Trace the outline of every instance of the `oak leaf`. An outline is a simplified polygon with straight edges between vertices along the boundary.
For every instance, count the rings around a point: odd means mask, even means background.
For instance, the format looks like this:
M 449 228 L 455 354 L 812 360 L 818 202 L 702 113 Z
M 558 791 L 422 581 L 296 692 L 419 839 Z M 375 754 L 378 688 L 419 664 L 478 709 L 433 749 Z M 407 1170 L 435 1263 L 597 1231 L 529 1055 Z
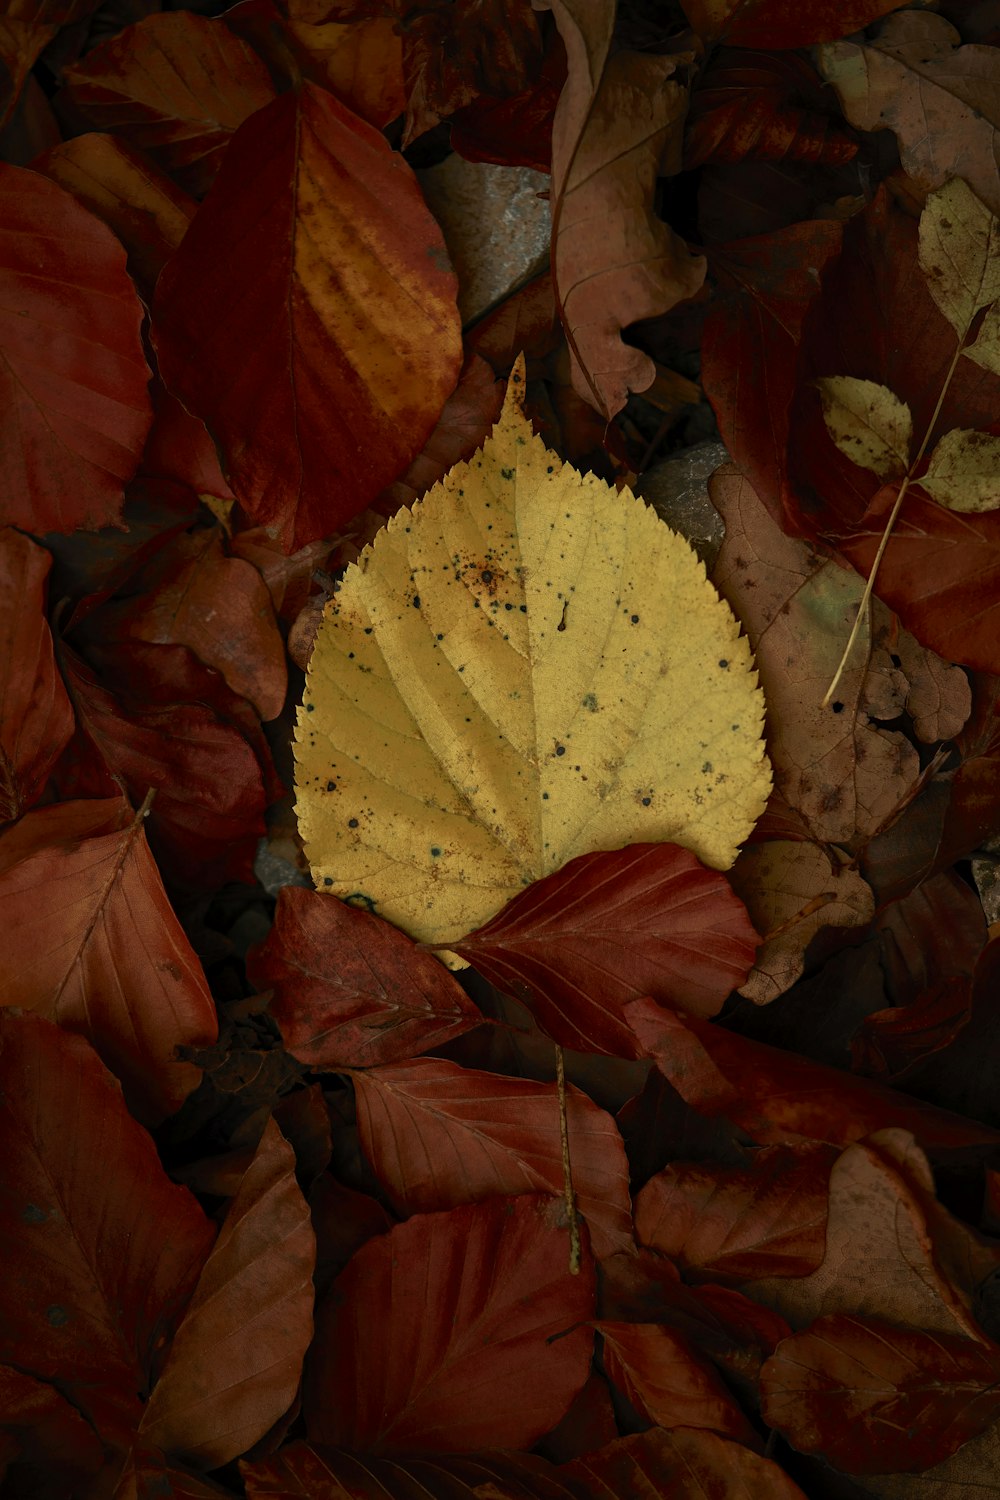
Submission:
M 329 606 L 313 653 L 296 730 L 297 812 L 315 880 L 333 894 L 361 900 L 420 940 L 446 946 L 496 913 L 516 892 L 584 852 L 661 839 L 689 846 L 705 863 L 725 869 L 762 808 L 770 781 L 760 735 L 762 701 L 736 621 L 710 589 L 692 549 L 639 502 L 561 464 L 533 434 L 519 407 L 523 373 L 517 369 L 495 434 L 469 463 L 459 465 L 410 512 L 400 511 L 347 575 Z
M 555 113 L 552 142 L 553 277 L 573 364 L 573 384 L 578 394 L 609 420 L 622 409 L 630 391 L 644 391 L 655 378 L 655 364 L 648 355 L 622 341 L 620 332 L 632 322 L 660 315 L 699 291 L 705 277 L 705 258 L 691 255 L 681 238 L 655 215 L 653 203 L 657 176 L 680 170 L 683 126 L 688 100 L 686 72 L 694 53 L 659 56 L 624 50 L 609 53 L 614 9 L 606 3 L 584 5 L 578 0 L 548 0 L 567 51 L 568 76 Z
M 961 43 L 960 33 L 944 17 L 917 10 L 905 10 L 889 17 L 873 40 L 833 42 L 818 49 L 820 71 L 837 90 L 849 122 L 864 130 L 890 128 L 895 132 L 905 172 L 924 190 L 939 188 L 950 178 L 962 177 L 995 214 L 1000 215 L 1000 181 L 996 172 L 997 137 L 1000 126 L 1000 60 L 995 47 Z

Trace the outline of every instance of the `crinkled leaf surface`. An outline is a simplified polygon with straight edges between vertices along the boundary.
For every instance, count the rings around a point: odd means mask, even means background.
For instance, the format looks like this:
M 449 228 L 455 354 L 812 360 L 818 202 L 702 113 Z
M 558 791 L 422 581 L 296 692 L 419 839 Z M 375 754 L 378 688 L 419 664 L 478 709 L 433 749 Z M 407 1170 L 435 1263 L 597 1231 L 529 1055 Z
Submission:
M 98 527 L 119 521 L 125 482 L 135 473 L 151 418 L 147 384 L 149 374 L 139 338 L 143 309 L 125 267 L 125 253 L 111 231 L 54 181 L 15 166 L 0 162 L 0 477 L 2 481 L 0 520 L 36 533 Z
M 0 1203 L 7 1289 L 0 1338 L 0 1360 L 55 1383 L 89 1416 L 107 1442 L 126 1438 L 142 1411 L 138 1398 L 151 1387 L 156 1362 L 190 1295 L 215 1231 L 190 1192 L 168 1180 L 149 1136 L 128 1114 L 119 1088 L 87 1042 L 37 1017 L 0 1013 L 0 1116 L 5 1188 Z
M 207 426 L 225 454 L 227 476 L 251 518 L 272 528 L 289 550 L 337 530 L 402 473 L 422 447 L 456 381 L 462 359 L 455 281 L 438 226 L 425 206 L 414 173 L 378 132 L 323 90 L 308 82 L 258 111 L 236 132 L 216 181 L 181 246 L 159 279 L 153 314 L 153 337 L 164 381 Z
M 400 511 L 350 570 L 326 612 L 311 661 L 297 727 L 297 811 L 314 877 L 325 891 L 364 902 L 420 940 L 448 945 L 495 914 L 513 894 L 581 853 L 637 842 L 672 841 L 690 848 L 709 866 L 727 868 L 762 808 L 771 781 L 760 735 L 763 702 L 737 622 L 711 589 L 691 548 L 630 494 L 617 494 L 593 476 L 581 476 L 544 447 L 520 411 L 518 369 L 494 435 L 469 463 L 457 465 L 412 511 Z
M 617 851 L 583 855 L 519 893 L 491 922 L 455 943 L 453 949 L 499 987 L 527 1001 L 542 1028 L 560 1045 L 628 1057 L 632 1033 L 622 1018 L 622 1007 L 645 994 L 706 1017 L 717 1013 L 731 991 L 744 983 L 759 940 L 745 909 L 724 876 L 701 865 L 696 856 L 674 844 L 636 844 Z
M 559 1104 L 555 1085 L 468 1069 L 439 1059 L 418 1059 L 354 1074 L 358 1126 L 362 1146 L 397 1210 L 410 1213 L 446 1208 L 500 1194 L 548 1192 L 558 1196 L 563 1186 Z M 612 1117 L 579 1089 L 568 1090 L 567 1117 L 574 1190 L 579 1210 L 586 1217 L 595 1254 L 600 1256 L 632 1247 L 628 1168 L 622 1139 Z
M 334 1283 L 317 1312 L 317 1336 L 306 1362 L 304 1409 L 308 1435 L 313 1441 L 372 1451 L 472 1451 L 485 1446 L 528 1448 L 560 1419 L 589 1372 L 593 1334 L 582 1322 L 593 1316 L 594 1269 L 588 1253 L 578 1276 L 568 1274 L 569 1233 L 561 1226 L 562 1202 L 548 1196 L 498 1197 L 443 1213 L 418 1215 L 362 1247 Z

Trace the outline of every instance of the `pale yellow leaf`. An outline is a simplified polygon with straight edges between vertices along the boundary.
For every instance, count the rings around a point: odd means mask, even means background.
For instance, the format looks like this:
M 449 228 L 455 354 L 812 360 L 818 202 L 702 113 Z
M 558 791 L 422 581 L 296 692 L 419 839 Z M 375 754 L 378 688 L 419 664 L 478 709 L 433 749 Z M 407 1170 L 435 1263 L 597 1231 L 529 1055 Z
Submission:
M 912 431 L 912 418 L 908 406 L 886 387 L 870 381 L 843 376 L 822 378 L 816 381 L 822 399 L 824 420 L 831 437 L 839 449 L 855 463 L 886 479 L 904 475 L 908 466 Z
M 994 374 L 1000 375 L 1000 304 L 995 303 L 986 312 L 974 341 L 962 350 L 964 354 L 982 367 Z
M 1000 223 L 961 178 L 954 178 L 929 195 L 919 221 L 919 262 L 934 300 L 955 331 L 960 341 L 964 340 L 977 313 L 1000 299 Z
M 939 503 L 949 509 L 964 513 L 992 511 L 1000 508 L 1000 437 L 974 430 L 956 429 L 945 434 L 937 444 L 931 456 L 928 470 L 918 482 Z
M 520 409 L 524 365 L 517 366 L 494 434 L 468 463 L 459 464 L 416 505 L 397 514 L 347 573 L 318 630 L 296 732 L 297 811 L 317 887 L 375 910 L 420 940 L 447 944 L 489 919 L 519 890 L 580 854 L 645 841 L 680 842 L 714 868 L 728 868 L 763 808 L 772 781 L 761 737 L 764 706 L 746 639 L 691 548 L 640 501 L 564 464 L 538 440 Z

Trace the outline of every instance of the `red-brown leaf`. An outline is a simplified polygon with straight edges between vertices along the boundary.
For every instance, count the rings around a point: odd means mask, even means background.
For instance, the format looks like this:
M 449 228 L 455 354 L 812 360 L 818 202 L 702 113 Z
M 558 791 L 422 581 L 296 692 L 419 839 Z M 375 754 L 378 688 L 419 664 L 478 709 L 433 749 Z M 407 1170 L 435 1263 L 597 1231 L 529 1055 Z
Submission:
M 371 1451 L 473 1451 L 481 1447 L 528 1448 L 557 1422 L 588 1375 L 593 1334 L 581 1324 L 593 1315 L 594 1271 L 587 1253 L 579 1276 L 568 1273 L 569 1235 L 560 1224 L 561 1204 L 550 1197 L 495 1198 L 440 1214 L 420 1215 L 365 1244 L 334 1283 L 317 1312 L 317 1336 L 307 1361 L 303 1407 L 310 1440 Z
M 95 129 L 120 135 L 133 146 L 147 152 L 190 193 L 203 194 L 211 183 L 234 131 L 248 117 L 274 99 L 274 89 L 266 68 L 250 47 L 219 22 L 184 10 L 152 14 L 95 47 L 83 61 L 65 70 L 68 100 Z
M 215 1233 L 192 1195 L 166 1178 L 152 1141 L 127 1112 L 120 1091 L 87 1042 L 35 1017 L 0 1014 L 0 1148 L 4 1163 L 5 1192 L 0 1199 L 6 1287 L 0 1337 L 0 1359 L 59 1386 L 110 1443 L 126 1440 L 141 1412 L 138 1396 L 152 1385 L 158 1359 L 192 1291 Z
M 658 1324 L 601 1321 L 595 1326 L 604 1338 L 603 1363 L 609 1379 L 623 1392 L 642 1417 L 661 1428 L 705 1428 L 753 1445 L 759 1443 L 754 1429 L 715 1369 L 685 1335 Z
M 274 923 L 267 939 L 248 954 L 248 975 L 259 990 L 273 990 L 270 1007 L 291 1054 L 312 1068 L 366 1067 L 399 1061 L 441 1045 L 483 1020 L 473 1003 L 443 966 L 385 920 L 333 898 L 303 888 L 286 886 L 280 889 Z
M 283 706 L 287 689 L 286 658 L 267 587 L 256 568 L 242 559 L 225 555 L 219 530 L 209 529 L 179 537 L 159 552 L 151 564 L 132 582 L 134 597 L 104 615 L 120 638 L 188 646 L 204 664 L 220 672 L 233 692 L 251 701 L 264 722 L 276 718 Z
M 165 382 L 208 426 L 227 456 L 227 476 L 252 520 L 274 527 L 289 550 L 338 530 L 402 472 L 422 447 L 457 379 L 462 354 L 455 285 L 439 230 L 425 206 L 412 171 L 376 131 L 315 85 L 306 84 L 260 111 L 237 132 L 216 183 L 157 285 L 152 332 Z
M 896 8 L 896 0 L 684 0 L 683 8 L 691 24 L 707 42 L 724 39 L 732 45 L 774 50 L 808 47 L 822 41 L 835 40 L 864 28 Z
M 709 1279 L 735 1283 L 765 1276 L 810 1274 L 822 1260 L 825 1242 L 828 1176 L 834 1153 L 825 1145 L 793 1147 L 776 1146 L 757 1151 L 749 1169 L 725 1169 L 714 1165 L 678 1162 L 653 1177 L 637 1195 L 635 1211 L 636 1234 L 641 1242 L 671 1257 L 689 1280 Z
M 82 1493 L 104 1463 L 102 1446 L 95 1432 L 79 1412 L 50 1384 L 40 1382 L 14 1368 L 0 1366 L 0 1448 L 4 1487 L 11 1495 L 18 1493 L 36 1500 L 65 1500 L 66 1495 Z
M 36 173 L 0 162 L 0 471 L 4 499 L 0 506 L 0 520 L 36 533 L 99 527 L 119 521 L 124 485 L 135 471 L 150 422 L 148 373 L 139 334 L 143 312 L 136 290 L 125 269 L 125 252 L 112 233 L 59 185 Z
M 7 528 L 0 532 L 0 764 L 0 823 L 17 818 L 37 800 L 52 768 L 73 730 L 73 711 L 54 661 L 51 633 L 44 614 L 46 586 L 52 557 L 23 534 Z
M 562 1471 L 541 1457 L 525 1453 L 489 1452 L 479 1455 L 455 1454 L 384 1458 L 371 1454 L 358 1455 L 298 1440 L 286 1446 L 272 1458 L 254 1463 L 240 1463 L 249 1499 L 308 1500 L 416 1500 L 417 1496 L 435 1500 L 484 1500 L 485 1489 L 497 1484 L 504 1500 L 590 1500 L 590 1493 L 562 1478 Z
M 705 1429 L 652 1429 L 648 1432 L 624 1438 L 560 1468 L 560 1475 L 583 1486 L 589 1500 L 662 1500 L 708 1500 L 807 1500 L 802 1491 L 775 1464 L 742 1445 Z
M 702 865 L 691 852 L 671 844 L 637 844 L 615 851 L 583 855 L 519 894 L 491 921 L 452 946 L 493 983 L 526 1001 L 550 1038 L 564 1046 L 628 1057 L 637 1055 L 623 1012 L 628 1002 L 645 995 L 701 1016 L 715 1015 L 731 991 L 744 981 L 753 961 L 757 939 L 743 906 L 722 875 Z
M 762 1416 L 799 1451 L 819 1454 L 837 1468 L 856 1475 L 922 1471 L 941 1462 L 1000 1417 L 1000 1347 L 957 1335 L 904 1328 L 873 1318 L 836 1313 L 822 1318 L 782 1342 L 761 1371 Z
M 419 1059 L 354 1074 L 358 1124 L 362 1146 L 395 1207 L 405 1214 L 447 1208 L 497 1195 L 544 1191 L 556 1196 L 564 1190 L 557 1086 L 467 1069 L 438 1059 Z M 573 1185 L 580 1211 L 587 1220 L 595 1253 L 598 1257 L 632 1247 L 628 1170 L 623 1143 L 612 1118 L 578 1089 L 567 1090 L 567 1118 Z
M 762 1144 L 792 1143 L 810 1139 L 843 1146 L 879 1129 L 895 1126 L 911 1131 L 925 1147 L 964 1146 L 1000 1143 L 1000 1132 L 947 1110 L 926 1105 L 869 1081 L 741 1037 L 693 1017 L 667 1011 L 646 999 L 630 1004 L 627 1014 L 641 1047 L 691 1105 L 707 1115 L 723 1114 Z
M 193 1296 L 171 1346 L 165 1367 L 142 1417 L 142 1435 L 195 1468 L 214 1469 L 249 1449 L 288 1410 L 298 1387 L 304 1355 L 313 1334 L 313 1284 L 316 1244 L 307 1206 L 295 1178 L 295 1155 L 273 1120 L 269 1120 L 253 1160 L 229 1208 L 217 1240 L 207 1258 Z
M 5 957 L 0 982 L 0 1005 L 20 1005 L 87 1035 L 108 1066 L 121 1079 L 133 1109 L 144 1119 L 157 1121 L 177 1108 L 199 1081 L 199 1069 L 174 1059 L 176 1046 L 206 1046 L 217 1037 L 217 1015 L 202 969 L 168 902 L 141 826 L 121 803 L 110 800 L 60 804 L 31 812 L 0 838 L 0 895 L 5 921 Z

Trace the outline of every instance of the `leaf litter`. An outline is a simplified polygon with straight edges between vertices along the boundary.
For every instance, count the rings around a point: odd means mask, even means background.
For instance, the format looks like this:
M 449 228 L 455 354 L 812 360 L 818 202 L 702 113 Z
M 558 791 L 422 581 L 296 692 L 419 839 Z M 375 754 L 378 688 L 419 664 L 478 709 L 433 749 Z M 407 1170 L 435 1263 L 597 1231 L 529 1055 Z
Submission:
M 8 1286 L 0 1300 L 0 1453 L 5 1491 L 55 1500 L 111 1494 L 517 1497 L 740 1496 L 957 1500 L 997 1471 L 997 937 L 978 896 L 1000 825 L 996 74 L 1000 34 L 988 5 L 690 0 L 672 9 L 497 0 L 414 6 L 247 0 L 219 17 L 49 6 L 0 22 L 2 346 L 9 397 L 0 421 L 0 817 L 8 947 L 0 972 L 0 1096 Z M 422 177 L 449 149 L 504 174 L 551 173 L 552 273 L 505 265 L 511 293 L 470 328 Z M 719 434 L 734 461 L 711 485 L 727 534 L 709 580 L 688 544 L 633 494 L 659 460 Z

